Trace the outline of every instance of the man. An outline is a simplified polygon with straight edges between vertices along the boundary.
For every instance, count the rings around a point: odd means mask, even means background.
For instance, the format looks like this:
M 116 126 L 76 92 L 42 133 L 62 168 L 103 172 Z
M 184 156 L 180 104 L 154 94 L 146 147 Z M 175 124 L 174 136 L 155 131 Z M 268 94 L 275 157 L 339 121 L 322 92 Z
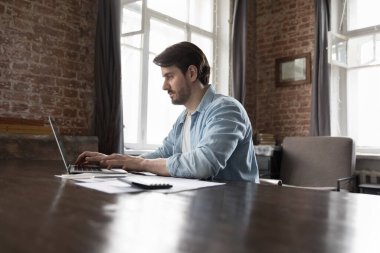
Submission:
M 167 176 L 204 179 L 230 181 L 242 181 L 259 182 L 258 171 L 252 138 L 252 129 L 250 121 L 244 108 L 239 102 L 230 97 L 215 93 L 215 89 L 209 84 L 210 68 L 204 53 L 196 46 L 189 42 L 182 42 L 171 46 L 166 49 L 154 59 L 154 63 L 160 67 L 164 78 L 163 89 L 167 91 L 173 104 L 186 106 L 184 112 L 179 116 L 172 129 L 164 140 L 163 145 L 153 152 L 138 157 L 118 154 L 106 155 L 96 152 L 84 152 L 77 159 L 77 164 L 90 163 L 99 163 L 108 167 L 121 167 L 126 170 L 148 172 L 163 176 Z

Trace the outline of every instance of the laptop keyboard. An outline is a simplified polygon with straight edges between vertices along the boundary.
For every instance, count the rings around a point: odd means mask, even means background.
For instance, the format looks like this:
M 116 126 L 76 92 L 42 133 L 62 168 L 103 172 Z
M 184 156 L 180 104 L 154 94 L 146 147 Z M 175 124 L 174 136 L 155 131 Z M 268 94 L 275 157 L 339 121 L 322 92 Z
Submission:
M 82 166 L 76 166 L 75 169 L 76 172 L 87 172 L 100 171 L 102 170 L 98 167 Z

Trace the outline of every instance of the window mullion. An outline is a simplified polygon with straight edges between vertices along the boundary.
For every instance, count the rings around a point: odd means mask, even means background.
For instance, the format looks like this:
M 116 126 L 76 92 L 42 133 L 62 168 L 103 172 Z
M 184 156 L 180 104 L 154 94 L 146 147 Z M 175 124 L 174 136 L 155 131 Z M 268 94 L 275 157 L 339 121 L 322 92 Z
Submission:
M 148 81 L 149 59 L 149 43 L 150 25 L 150 21 L 151 17 L 146 10 L 147 19 L 146 17 L 144 26 L 145 28 L 145 33 L 143 37 L 142 57 L 141 86 L 140 100 L 141 102 L 141 118 L 140 122 L 141 126 L 139 132 L 139 134 L 142 146 L 145 147 L 147 144 L 147 120 L 148 100 L 147 96 L 148 92 Z

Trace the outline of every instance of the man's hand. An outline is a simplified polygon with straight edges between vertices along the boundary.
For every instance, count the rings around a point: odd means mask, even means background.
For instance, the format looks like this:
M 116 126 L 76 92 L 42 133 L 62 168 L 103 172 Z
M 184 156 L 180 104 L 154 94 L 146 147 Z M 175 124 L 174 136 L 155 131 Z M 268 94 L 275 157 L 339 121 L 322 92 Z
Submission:
M 79 165 L 94 164 L 98 164 L 105 167 L 109 168 L 121 168 L 125 170 L 129 170 L 142 171 L 142 163 L 144 159 L 140 157 L 127 155 L 115 154 L 107 155 L 97 152 L 86 151 L 81 154 L 78 157 L 75 164 Z
M 171 176 L 166 168 L 166 159 L 162 158 L 154 159 L 145 159 L 141 157 L 137 156 L 124 155 L 120 154 L 115 154 L 107 155 L 97 152 L 86 151 L 79 155 L 75 163 L 76 165 L 97 164 L 109 168 L 107 169 L 116 168 L 121 168 L 128 171 L 150 172 L 162 176 Z
M 97 152 L 86 151 L 81 154 L 80 154 L 75 162 L 76 165 L 97 164 L 101 164 L 102 159 L 103 159 L 108 156 L 107 155 Z
M 101 164 L 106 166 L 109 168 L 116 167 L 120 167 L 125 170 L 129 170 L 140 171 L 143 169 L 142 164 L 144 160 L 143 158 L 137 156 L 133 156 L 117 154 L 111 154 L 101 159 Z

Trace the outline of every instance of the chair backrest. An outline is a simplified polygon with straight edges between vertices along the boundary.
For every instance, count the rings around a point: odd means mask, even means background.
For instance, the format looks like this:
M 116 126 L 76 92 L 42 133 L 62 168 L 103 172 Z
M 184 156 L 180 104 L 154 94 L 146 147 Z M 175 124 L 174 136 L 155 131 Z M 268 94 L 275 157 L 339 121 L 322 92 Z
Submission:
M 332 186 L 336 186 L 338 178 L 342 178 L 351 176 L 355 167 L 356 160 L 354 143 L 351 138 L 343 137 L 319 137 L 286 137 L 282 144 L 281 177 L 282 183 L 298 186 L 323 187 Z

